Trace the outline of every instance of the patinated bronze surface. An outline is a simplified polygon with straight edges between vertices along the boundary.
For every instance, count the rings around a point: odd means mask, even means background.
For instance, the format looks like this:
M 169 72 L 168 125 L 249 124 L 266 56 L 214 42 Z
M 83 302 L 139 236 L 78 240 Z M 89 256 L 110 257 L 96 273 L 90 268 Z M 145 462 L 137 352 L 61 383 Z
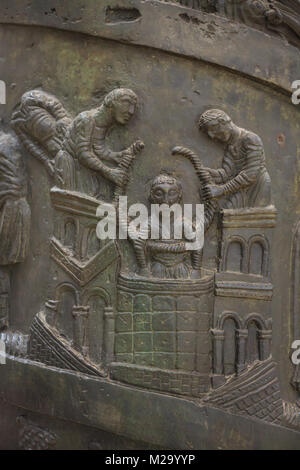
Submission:
M 0 366 L 0 449 L 300 449 L 300 367 L 291 363 L 292 341 L 300 339 L 299 280 L 300 267 L 299 108 L 291 99 L 293 81 L 300 80 L 300 0 L 143 0 L 64 0 L 0 1 L 0 79 L 7 85 L 6 105 L 0 105 L 0 339 L 6 350 L 6 363 Z M 163 237 L 161 224 L 155 240 L 144 236 L 151 228 L 150 217 L 140 235 L 101 240 L 97 235 L 98 208 L 103 202 L 118 212 L 117 229 L 131 221 L 120 205 L 126 195 L 129 204 L 204 205 L 204 247 L 188 248 L 186 234 L 176 238 L 174 225 L 195 228 L 193 219 L 173 217 L 169 237 Z

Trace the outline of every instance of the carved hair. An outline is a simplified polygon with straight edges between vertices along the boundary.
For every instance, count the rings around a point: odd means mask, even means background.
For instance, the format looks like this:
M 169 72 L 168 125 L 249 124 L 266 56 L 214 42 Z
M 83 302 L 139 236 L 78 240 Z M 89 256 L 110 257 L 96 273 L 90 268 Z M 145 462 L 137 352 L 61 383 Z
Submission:
M 153 179 L 151 186 L 150 195 L 150 199 L 152 199 L 152 193 L 155 188 L 156 187 L 162 184 L 165 184 L 176 185 L 179 193 L 179 200 L 181 200 L 182 194 L 182 186 L 179 180 L 171 175 L 167 173 L 161 173 Z
M 104 105 L 105 106 L 109 108 L 116 104 L 120 99 L 124 98 L 128 98 L 133 104 L 137 104 L 138 99 L 137 96 L 132 90 L 124 88 L 118 88 L 113 90 L 105 96 L 103 103 Z
M 12 125 L 16 132 L 23 142 L 28 151 L 41 160 L 46 160 L 48 156 L 44 153 L 47 149 L 47 142 L 51 141 L 59 151 L 68 126 L 71 122 L 71 118 L 68 114 L 59 100 L 55 97 L 43 91 L 38 90 L 34 90 L 24 94 L 22 97 L 20 107 L 12 116 Z
M 212 109 L 205 111 L 200 117 L 198 124 L 200 130 L 205 129 L 206 129 L 209 124 L 215 124 L 222 123 L 231 122 L 231 119 L 224 111 L 216 109 Z
M 55 97 L 45 92 L 38 90 L 34 90 L 24 94 L 22 97 L 21 104 L 18 112 L 14 114 L 13 119 L 14 121 L 21 120 L 26 124 L 28 128 L 30 127 L 35 138 L 39 138 L 41 140 L 46 139 L 56 132 L 55 125 L 58 121 L 63 122 L 70 121 L 70 117 L 59 100 Z

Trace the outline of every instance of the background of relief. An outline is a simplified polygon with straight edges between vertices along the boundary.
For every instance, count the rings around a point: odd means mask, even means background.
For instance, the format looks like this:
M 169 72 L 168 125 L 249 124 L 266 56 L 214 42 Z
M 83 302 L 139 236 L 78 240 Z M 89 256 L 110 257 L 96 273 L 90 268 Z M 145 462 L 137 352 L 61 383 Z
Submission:
M 198 202 L 198 181 L 191 164 L 186 159 L 171 157 L 171 150 L 176 144 L 193 148 L 200 156 L 204 164 L 212 168 L 221 167 L 223 149 L 198 132 L 196 124 L 199 115 L 207 108 L 219 108 L 227 112 L 237 124 L 260 135 L 265 147 L 267 167 L 271 177 L 274 203 L 278 211 L 278 223 L 275 229 L 272 256 L 272 280 L 274 285 L 273 332 L 273 358 L 280 364 L 280 378 L 283 399 L 289 399 L 294 395 L 289 383 L 292 372 L 290 361 L 290 321 L 289 302 L 292 229 L 299 217 L 300 210 L 299 189 L 299 153 L 297 156 L 297 142 L 300 126 L 296 108 L 288 97 L 270 88 L 219 67 L 141 46 L 125 45 L 112 41 L 89 37 L 79 33 L 63 32 L 43 28 L 6 25 L 0 28 L 0 77 L 8 84 L 7 105 L 0 108 L 3 127 L 8 130 L 11 115 L 24 91 L 39 88 L 54 94 L 73 115 L 98 105 L 107 92 L 119 86 L 130 88 L 136 92 L 140 101 L 139 110 L 128 127 L 114 130 L 108 140 L 109 146 L 116 150 L 126 147 L 139 137 L 145 142 L 146 148 L 133 165 L 133 178 L 129 188 L 129 202 L 147 202 L 149 182 L 162 168 L 172 170 L 182 181 L 184 190 L 183 203 Z M 11 300 L 11 326 L 27 333 L 34 316 L 44 304 L 48 289 L 49 255 L 49 239 L 53 232 L 53 222 L 49 191 L 50 187 L 48 177 L 43 166 L 31 157 L 27 155 L 30 185 L 29 202 L 32 209 L 32 230 L 29 255 L 24 263 L 16 266 L 13 272 Z M 212 269 L 216 266 L 217 246 L 217 225 L 215 220 L 206 236 L 203 265 Z M 123 242 L 124 263 L 134 263 L 130 244 Z M 251 54 L 260 54 L 254 49 Z

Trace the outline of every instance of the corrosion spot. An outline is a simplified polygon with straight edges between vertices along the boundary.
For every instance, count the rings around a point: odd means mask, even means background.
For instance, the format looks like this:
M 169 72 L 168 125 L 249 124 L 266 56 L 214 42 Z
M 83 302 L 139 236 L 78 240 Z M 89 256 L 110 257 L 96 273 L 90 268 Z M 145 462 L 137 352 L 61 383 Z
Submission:
M 283 133 L 279 133 L 281 134 L 278 134 L 277 139 L 277 143 L 282 147 L 284 147 L 285 146 L 286 138 L 284 134 Z
M 106 11 L 106 15 L 105 22 L 111 24 L 113 24 L 125 22 L 132 22 L 138 20 L 142 16 L 140 12 L 137 8 L 123 8 L 117 7 L 113 8 L 111 7 L 107 7 Z

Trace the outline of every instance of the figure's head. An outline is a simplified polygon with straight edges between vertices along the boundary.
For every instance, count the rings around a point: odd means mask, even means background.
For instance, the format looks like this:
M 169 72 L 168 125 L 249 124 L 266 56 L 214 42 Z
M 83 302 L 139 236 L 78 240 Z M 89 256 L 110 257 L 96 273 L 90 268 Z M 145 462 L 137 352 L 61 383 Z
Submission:
M 265 15 L 267 22 L 274 26 L 276 26 L 280 25 L 283 21 L 283 17 L 280 11 L 275 7 L 271 5 L 270 4 L 270 8 L 265 12 Z
M 165 173 L 162 173 L 153 179 L 151 186 L 150 197 L 150 202 L 153 204 L 166 204 L 170 206 L 174 204 L 180 203 L 182 196 L 182 187 L 180 182 L 174 177 Z
M 23 131 L 32 142 L 33 147 L 37 145 L 47 152 L 51 157 L 55 157 L 61 146 L 68 128 L 72 121 L 71 117 L 67 113 L 60 102 L 57 98 L 45 92 L 38 90 L 27 92 L 23 95 L 19 109 L 12 115 L 12 124 L 15 129 Z
M 215 109 L 211 109 L 204 112 L 200 117 L 198 125 L 200 130 L 204 130 L 208 135 L 208 136 L 214 140 L 217 140 L 224 143 L 228 142 L 232 134 L 233 128 L 233 123 L 230 117 L 224 112 L 220 110 Z
M 251 6 L 251 11 L 253 12 L 253 16 L 263 16 L 265 13 L 267 9 L 267 7 L 265 3 L 263 1 L 259 0 L 255 0 L 250 4 Z
M 63 140 L 66 134 L 68 127 L 72 121 L 67 118 L 63 118 L 57 121 L 49 114 L 41 108 L 35 117 L 36 119 L 32 121 L 30 130 L 32 138 L 39 142 L 49 154 L 54 158 L 58 152 L 61 148 Z
M 106 108 L 110 109 L 114 118 L 117 123 L 124 125 L 128 123 L 134 114 L 136 109 L 138 99 L 136 94 L 132 90 L 123 88 L 115 89 L 106 95 L 103 103 Z

